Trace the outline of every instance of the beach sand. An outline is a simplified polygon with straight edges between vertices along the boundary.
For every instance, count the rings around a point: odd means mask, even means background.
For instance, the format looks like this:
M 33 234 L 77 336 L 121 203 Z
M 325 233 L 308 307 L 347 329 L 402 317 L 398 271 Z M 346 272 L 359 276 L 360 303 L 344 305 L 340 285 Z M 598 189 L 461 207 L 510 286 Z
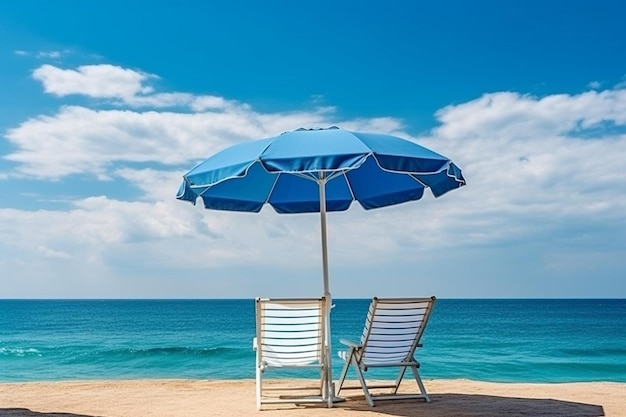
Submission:
M 509 416 L 561 416 L 565 417 L 626 416 L 626 383 L 595 382 L 591 383 L 529 384 L 490 383 L 465 380 L 426 380 L 425 384 L 431 397 L 431 403 L 415 400 L 390 401 L 380 402 L 373 409 L 367 405 L 360 390 L 341 391 L 346 402 L 338 403 L 332 410 L 320 405 L 266 405 L 264 411 L 257 411 L 255 405 L 255 384 L 253 380 L 236 381 L 178 380 L 123 380 L 119 381 L 97 381 L 0 383 L 0 417 L 129 417 L 260 416 L 406 416 L 439 417 L 470 416 L 492 417 Z

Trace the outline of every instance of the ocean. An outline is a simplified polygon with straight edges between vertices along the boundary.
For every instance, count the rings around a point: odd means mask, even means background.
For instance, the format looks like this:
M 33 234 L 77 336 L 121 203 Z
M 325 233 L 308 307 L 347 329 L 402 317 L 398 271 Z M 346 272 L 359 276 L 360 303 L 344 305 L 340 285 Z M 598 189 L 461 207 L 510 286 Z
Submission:
M 215 299 L 211 300 L 0 300 L 0 382 L 149 378 L 239 379 L 255 378 L 253 340 L 255 330 L 254 299 Z M 422 341 L 423 346 L 416 355 L 422 366 L 420 371 L 424 379 L 466 378 L 493 382 L 523 382 L 626 381 L 626 299 L 438 299 Z M 368 299 L 336 299 L 332 315 L 333 372 L 336 378 L 343 365 L 336 352 L 342 348 L 338 338 L 359 339 L 369 303 Z M 393 377 L 389 370 L 372 376 Z M 313 376 L 305 373 L 295 373 L 300 377 Z

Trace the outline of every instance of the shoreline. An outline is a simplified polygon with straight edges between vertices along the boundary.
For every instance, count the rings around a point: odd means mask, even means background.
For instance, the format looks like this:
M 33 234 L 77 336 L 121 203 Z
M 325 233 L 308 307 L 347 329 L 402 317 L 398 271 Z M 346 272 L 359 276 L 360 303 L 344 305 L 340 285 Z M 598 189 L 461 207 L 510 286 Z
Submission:
M 330 409 L 320 405 L 267 405 L 261 413 L 255 409 L 255 381 L 251 379 L 233 380 L 166 379 L 121 379 L 117 380 L 95 380 L 40 382 L 0 382 L 0 417 L 58 417 L 62 412 L 67 417 L 175 417 L 257 415 L 270 417 L 290 415 L 309 416 L 367 415 L 372 416 L 423 416 L 427 417 L 472 416 L 492 417 L 501 416 L 531 416 L 540 415 L 570 417 L 592 417 L 599 416 L 626 417 L 626 383 L 612 382 L 502 383 L 476 381 L 465 379 L 443 379 L 423 380 L 431 399 L 431 403 L 415 400 L 390 401 L 380 402 L 373 409 L 367 405 L 360 389 L 342 391 L 341 396 L 347 400 Z M 400 390 L 413 389 L 415 384 L 407 379 Z M 287 384 L 296 380 L 274 380 L 278 383 Z

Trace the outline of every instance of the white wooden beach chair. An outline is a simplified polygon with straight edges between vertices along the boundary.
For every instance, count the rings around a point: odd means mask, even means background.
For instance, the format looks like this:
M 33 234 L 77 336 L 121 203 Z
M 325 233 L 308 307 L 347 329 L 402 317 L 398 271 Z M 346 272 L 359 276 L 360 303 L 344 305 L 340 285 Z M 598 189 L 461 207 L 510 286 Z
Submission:
M 418 371 L 420 365 L 414 356 L 416 348 L 421 347 L 420 341 L 432 311 L 436 297 L 428 298 L 373 298 L 370 305 L 360 343 L 355 343 L 341 338 L 340 342 L 350 348 L 347 352 L 339 352 L 339 356 L 346 361 L 338 382 L 337 394 L 343 389 L 356 388 L 360 387 L 343 387 L 348 370 L 352 366 L 356 372 L 367 401 L 370 406 L 374 407 L 374 400 L 384 400 L 404 398 L 419 398 L 429 402 L 429 398 Z M 401 368 L 394 384 L 374 385 L 368 385 L 363 373 L 372 368 L 385 368 L 388 367 Z M 398 389 L 408 367 L 411 369 L 420 393 L 399 394 Z M 379 388 L 391 388 L 391 392 L 384 394 L 373 394 L 370 390 Z
M 332 396 L 325 385 L 326 365 L 325 322 L 324 317 L 327 300 L 323 297 L 311 299 L 256 299 L 256 336 L 253 343 L 256 354 L 256 393 L 257 407 L 260 411 L 263 404 L 325 402 L 332 407 Z M 279 386 L 274 382 L 269 385 L 263 378 L 267 371 L 287 368 L 316 369 L 320 374 L 319 385 L 315 387 Z

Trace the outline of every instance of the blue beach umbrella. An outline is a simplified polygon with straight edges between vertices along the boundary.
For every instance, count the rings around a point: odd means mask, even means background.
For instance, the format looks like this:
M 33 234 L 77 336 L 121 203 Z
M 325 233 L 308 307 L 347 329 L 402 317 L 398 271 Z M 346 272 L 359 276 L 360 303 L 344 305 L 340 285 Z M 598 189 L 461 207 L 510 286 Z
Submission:
M 324 294 L 328 300 L 327 323 L 326 328 L 330 336 L 330 315 L 331 297 L 329 284 L 326 223 L 326 212 L 347 210 L 354 200 L 366 210 L 373 209 L 421 199 L 427 187 L 436 198 L 466 184 L 460 169 L 449 159 L 413 142 L 385 134 L 354 132 L 333 127 L 325 129 L 298 129 L 269 138 L 241 143 L 220 151 L 199 164 L 185 175 L 176 198 L 194 203 L 200 197 L 207 209 L 250 212 L 258 212 L 268 203 L 279 213 L 320 213 L 322 250 L 323 284 Z M 326 387 L 332 387 L 331 366 L 326 376 Z

